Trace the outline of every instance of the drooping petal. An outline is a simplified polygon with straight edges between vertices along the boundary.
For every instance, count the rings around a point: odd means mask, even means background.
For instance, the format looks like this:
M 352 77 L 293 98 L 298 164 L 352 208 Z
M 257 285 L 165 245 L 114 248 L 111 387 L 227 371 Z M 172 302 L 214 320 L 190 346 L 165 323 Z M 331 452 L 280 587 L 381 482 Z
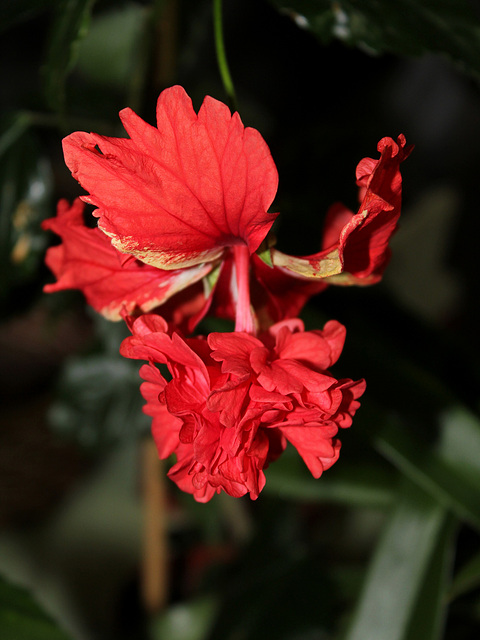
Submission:
M 412 150 L 411 146 L 407 147 L 404 135 L 400 135 L 396 142 L 390 138 L 383 138 L 379 143 L 377 149 L 382 154 L 378 161 L 368 158 L 361 161 L 357 168 L 357 183 L 364 193 L 362 201 L 358 212 L 344 228 L 340 235 L 340 248 L 343 258 L 345 272 L 351 274 L 358 280 L 369 277 L 380 278 L 390 258 L 389 241 L 396 229 L 400 214 L 402 181 L 400 171 L 400 163 L 406 159 Z
M 206 264 L 179 270 L 167 271 L 152 267 L 132 258 L 127 258 L 113 247 L 108 237 L 97 228 L 90 228 L 85 225 L 83 219 L 84 204 L 78 199 L 70 206 L 66 200 L 62 200 L 58 203 L 57 216 L 43 222 L 43 229 L 49 229 L 62 237 L 62 243 L 48 249 L 45 262 L 57 278 L 57 282 L 45 286 L 45 292 L 53 292 L 66 289 L 78 289 L 82 291 L 90 305 L 109 320 L 120 320 L 123 313 L 147 312 L 164 303 L 178 292 L 203 278 L 211 269 L 211 265 Z
M 406 145 L 405 137 L 401 134 L 396 142 L 390 138 L 383 138 L 378 144 L 377 148 L 381 155 L 379 159 L 365 158 L 358 164 L 356 172 L 357 184 L 360 188 L 361 203 L 356 215 L 340 205 L 334 205 L 327 216 L 325 235 L 331 242 L 342 221 L 343 226 L 338 236 L 339 257 L 343 264 L 343 274 L 332 277 L 329 282 L 336 284 L 370 284 L 379 281 L 390 258 L 389 242 L 396 229 L 401 209 L 402 180 L 399 166 L 410 154 L 412 147 Z
M 145 263 L 164 269 L 182 268 L 218 259 L 226 248 L 244 242 L 253 254 L 268 233 L 277 215 L 266 212 L 276 194 L 278 175 L 267 145 L 256 130 L 244 127 L 237 112 L 232 115 L 226 106 L 210 97 L 206 98 L 197 116 L 190 99 L 181 87 L 176 86 L 161 92 L 157 107 L 157 128 L 147 124 L 128 108 L 121 112 L 121 119 L 130 138 L 111 138 L 80 132 L 69 135 L 63 143 L 66 162 L 73 175 L 90 194 L 84 198 L 98 208 L 99 226 L 112 240 L 117 249 L 135 256 Z
M 279 277 L 275 270 L 279 270 L 288 276 L 301 280 L 323 281 L 325 285 L 330 284 L 348 285 L 353 284 L 365 285 L 374 283 L 379 281 L 390 257 L 389 241 L 396 229 L 400 214 L 402 181 L 400 171 L 400 165 L 410 154 L 412 147 L 406 145 L 405 137 L 401 134 L 396 142 L 390 138 L 383 138 L 378 144 L 377 148 L 381 155 L 378 160 L 367 158 L 363 159 L 356 168 L 357 184 L 360 188 L 361 203 L 356 215 L 344 206 L 338 203 L 332 206 L 327 215 L 321 252 L 307 256 L 290 256 L 281 252 L 274 248 L 269 249 L 268 256 L 260 255 L 271 266 L 270 273 L 265 267 L 261 273 L 267 287 Z

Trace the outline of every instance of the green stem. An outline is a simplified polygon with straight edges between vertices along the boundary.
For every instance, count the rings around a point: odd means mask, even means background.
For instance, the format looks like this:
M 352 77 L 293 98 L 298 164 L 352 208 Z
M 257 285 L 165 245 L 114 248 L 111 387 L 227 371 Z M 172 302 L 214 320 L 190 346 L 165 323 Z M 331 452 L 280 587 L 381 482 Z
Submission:
M 214 29 L 216 52 L 220 75 L 226 92 L 232 107 L 237 110 L 237 104 L 234 86 L 230 73 L 226 56 L 223 34 L 222 7 L 222 0 L 213 0 L 213 7 Z

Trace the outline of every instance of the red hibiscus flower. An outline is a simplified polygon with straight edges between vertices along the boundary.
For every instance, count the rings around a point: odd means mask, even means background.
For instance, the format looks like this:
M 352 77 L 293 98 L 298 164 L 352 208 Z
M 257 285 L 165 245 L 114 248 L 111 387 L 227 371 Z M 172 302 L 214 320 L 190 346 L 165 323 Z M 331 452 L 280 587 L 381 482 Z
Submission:
M 293 319 L 276 324 L 257 338 L 247 332 L 213 333 L 206 337 L 183 339 L 178 333 L 169 331 L 167 324 L 160 316 L 150 314 L 129 321 L 133 335 L 122 343 L 121 352 L 125 357 L 149 360 L 140 370 L 143 380 L 142 393 L 147 402 L 145 412 L 153 418 L 152 429 L 161 459 L 176 453 L 177 460 L 168 475 L 181 489 L 193 494 L 196 500 L 205 502 L 222 490 L 236 498 L 249 493 L 251 498 L 257 498 L 265 483 L 264 470 L 283 450 L 289 441 L 297 450 L 316 479 L 339 458 L 340 443 L 336 437 L 339 428 L 349 428 L 365 387 L 365 381 L 336 380 L 328 370 L 340 357 L 345 337 L 345 328 L 336 321 L 329 321 L 323 330 L 305 332 L 302 321 Z M 167 382 L 156 367 L 157 363 L 167 365 L 172 378 Z

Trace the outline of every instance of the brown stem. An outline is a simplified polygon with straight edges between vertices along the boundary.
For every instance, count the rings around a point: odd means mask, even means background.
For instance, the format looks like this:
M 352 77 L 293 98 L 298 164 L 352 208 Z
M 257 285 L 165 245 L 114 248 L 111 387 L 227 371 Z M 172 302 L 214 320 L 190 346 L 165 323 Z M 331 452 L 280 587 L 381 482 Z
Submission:
M 142 596 L 145 610 L 152 614 L 164 608 L 167 601 L 168 589 L 168 547 L 165 478 L 154 441 L 149 439 L 143 444 L 142 457 L 143 496 L 144 508 L 143 551 L 142 572 Z

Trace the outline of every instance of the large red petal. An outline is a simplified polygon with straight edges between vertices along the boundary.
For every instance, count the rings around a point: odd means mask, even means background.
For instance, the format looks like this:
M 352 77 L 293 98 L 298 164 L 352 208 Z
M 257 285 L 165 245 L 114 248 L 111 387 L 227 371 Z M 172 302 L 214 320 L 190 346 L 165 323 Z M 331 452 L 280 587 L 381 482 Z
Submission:
M 257 130 L 244 127 L 237 113 L 232 115 L 226 106 L 210 97 L 206 98 L 197 117 L 190 99 L 182 88 L 177 86 L 166 90 L 159 97 L 157 108 L 158 128 L 150 126 L 129 109 L 121 111 L 121 118 L 130 139 L 111 138 L 80 132 L 69 135 L 63 142 L 66 163 L 74 176 L 89 193 L 86 199 L 96 206 L 100 226 L 120 251 L 132 254 L 147 263 L 165 269 L 173 269 L 198 264 L 218 258 L 226 247 L 244 242 L 253 254 L 271 228 L 277 214 L 266 213 L 276 193 L 278 178 L 276 168 L 267 146 Z

